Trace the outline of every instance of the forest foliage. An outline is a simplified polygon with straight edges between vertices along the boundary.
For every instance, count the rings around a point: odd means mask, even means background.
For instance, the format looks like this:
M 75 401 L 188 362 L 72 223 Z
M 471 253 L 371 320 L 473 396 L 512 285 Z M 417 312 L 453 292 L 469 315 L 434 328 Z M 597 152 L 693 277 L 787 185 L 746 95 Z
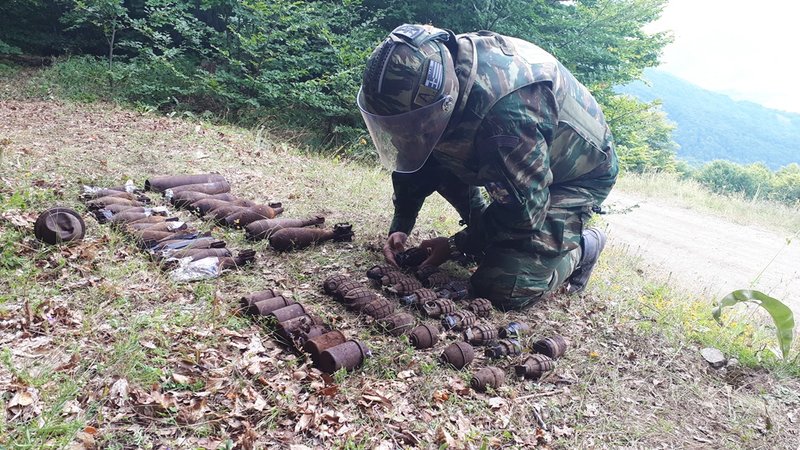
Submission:
M 669 33 L 646 33 L 642 27 L 658 18 L 667 0 L 474 0 L 459 2 L 448 0 L 411 1 L 385 0 L 14 0 L 0 4 L 0 54 L 55 56 L 57 61 L 40 77 L 39 88 L 81 101 L 104 99 L 131 103 L 141 108 L 184 112 L 246 125 L 278 123 L 304 132 L 310 146 L 355 157 L 372 156 L 372 150 L 354 102 L 366 58 L 391 29 L 402 23 L 430 23 L 459 33 L 487 29 L 532 41 L 557 57 L 597 96 L 607 114 L 623 169 L 637 172 L 683 170 L 685 165 L 676 159 L 677 146 L 672 137 L 675 125 L 666 118 L 657 101 L 645 102 L 617 94 L 613 88 L 639 79 L 645 68 L 657 66 L 661 51 L 670 40 Z M 796 198 L 782 193 L 777 197 Z

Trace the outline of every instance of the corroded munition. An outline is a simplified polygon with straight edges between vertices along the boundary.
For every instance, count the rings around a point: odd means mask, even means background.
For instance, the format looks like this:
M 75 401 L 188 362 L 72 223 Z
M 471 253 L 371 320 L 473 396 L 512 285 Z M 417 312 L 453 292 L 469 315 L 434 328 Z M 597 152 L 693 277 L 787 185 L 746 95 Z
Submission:
M 464 340 L 473 345 L 488 345 L 493 343 L 497 338 L 497 330 L 490 325 L 480 325 L 478 326 L 473 326 L 468 328 L 463 332 Z
M 177 232 L 161 231 L 154 231 L 142 230 L 140 231 L 132 230 L 129 234 L 133 237 L 142 248 L 150 248 L 157 244 L 161 240 L 177 236 Z
M 499 329 L 498 334 L 500 338 L 519 338 L 529 333 L 530 331 L 530 327 L 528 324 L 520 322 L 511 322 L 507 325 Z
M 206 194 L 201 192 L 187 191 L 184 191 L 174 194 L 170 201 L 173 205 L 179 208 L 188 208 L 193 203 L 203 199 L 207 199 L 220 200 L 230 202 L 239 200 L 237 197 L 229 193 L 213 194 Z
M 428 250 L 418 247 L 412 247 L 395 255 L 395 260 L 400 267 L 414 267 L 418 266 L 427 259 L 430 254 Z
M 325 334 L 332 330 L 326 325 L 322 324 L 320 325 L 313 325 L 306 329 L 305 328 L 293 330 L 290 334 L 290 338 L 295 348 L 302 349 L 307 341 Z
M 160 216 L 156 215 L 155 216 L 151 215 L 131 222 L 127 222 L 125 225 L 151 224 L 164 222 L 169 221 L 176 221 L 179 219 L 176 217 L 168 218 L 164 216 Z
M 339 242 L 352 240 L 353 234 L 351 225 L 344 223 L 339 223 L 331 230 L 307 228 L 284 228 L 273 233 L 269 238 L 270 246 L 277 251 L 285 251 L 305 248 L 315 244 L 330 240 Z
M 237 198 L 233 198 L 232 200 L 225 200 L 214 198 L 217 196 L 211 196 L 197 200 L 187 207 L 201 216 L 205 215 L 219 208 L 234 206 L 243 207 L 248 206 L 252 206 L 254 203 L 250 201 Z
M 438 297 L 447 298 L 454 300 L 460 300 L 466 298 L 469 294 L 469 281 L 453 280 L 442 287 L 436 289 Z
M 400 296 L 408 295 L 419 289 L 423 287 L 421 283 L 417 280 L 413 278 L 407 277 L 398 282 L 387 287 L 387 291 Z
M 545 355 L 552 359 L 556 359 L 564 355 L 569 345 L 568 341 L 563 336 L 558 335 L 539 340 L 533 343 L 532 348 L 533 352 Z
M 193 261 L 209 257 L 232 257 L 232 252 L 227 248 L 209 248 L 205 249 L 185 249 L 177 251 L 170 256 L 170 258 L 180 259 L 189 258 Z M 169 261 L 176 263 L 174 259 L 169 259 L 168 261 L 164 261 L 165 264 L 169 264 Z
M 268 238 L 273 233 L 285 228 L 300 228 L 312 226 L 318 226 L 324 224 L 325 218 L 321 216 L 316 216 L 308 219 L 292 219 L 286 218 L 264 219 L 255 221 L 250 223 L 245 226 L 247 237 L 252 240 L 260 240 Z
M 474 348 L 467 342 L 460 341 L 451 344 L 445 348 L 439 359 L 445 364 L 460 370 L 472 362 L 474 358 Z
M 493 307 L 492 303 L 488 299 L 482 298 L 475 298 L 469 302 L 465 309 L 473 312 L 477 316 L 483 318 L 489 317 L 493 311 Z
M 494 389 L 500 388 L 505 380 L 505 372 L 498 367 L 489 366 L 481 369 L 474 374 L 470 384 L 473 389 L 479 392 L 485 392 L 488 386 Z
M 413 315 L 403 312 L 397 312 L 378 320 L 378 325 L 391 335 L 398 336 L 406 333 L 414 326 L 415 320 Z
M 308 353 L 315 365 L 318 364 L 320 354 L 324 351 L 328 349 L 346 342 L 347 338 L 341 331 L 334 330 L 329 332 L 307 340 L 303 346 L 303 350 Z
M 218 257 L 218 266 L 220 270 L 237 269 L 253 262 L 255 258 L 256 252 L 253 250 L 241 250 L 235 257 Z
M 453 330 L 457 331 L 462 330 L 476 323 L 478 319 L 476 315 L 470 311 L 462 310 L 460 311 L 456 311 L 443 317 L 441 321 L 442 327 L 446 330 Z
M 432 348 L 438 341 L 439 329 L 430 325 L 422 324 L 412 329 L 409 333 L 409 341 L 416 349 L 423 349 Z
M 331 374 L 343 368 L 349 371 L 359 367 L 367 357 L 371 356 L 371 352 L 367 346 L 359 341 L 354 340 L 350 340 L 343 343 L 327 349 L 321 352 L 317 366 L 319 370 Z
M 287 343 L 294 344 L 292 336 L 298 334 L 298 333 L 309 332 L 313 327 L 323 325 L 322 319 L 312 314 L 306 314 L 280 322 L 276 326 L 276 331 Z
M 171 252 L 176 250 L 188 248 L 221 248 L 226 246 L 226 242 L 209 236 L 198 236 L 194 238 L 179 238 L 162 241 L 150 249 L 155 254 L 161 253 L 163 257 L 168 257 Z
M 383 276 L 391 272 L 397 272 L 398 270 L 397 268 L 391 265 L 387 264 L 378 264 L 368 269 L 366 273 L 367 277 L 373 280 L 380 281 Z
M 230 184 L 226 181 L 219 181 L 221 182 L 216 182 L 196 184 L 184 185 L 173 187 L 165 190 L 165 195 L 169 196 L 174 195 L 180 192 L 187 191 L 199 192 L 209 194 L 218 194 L 230 192 Z
M 380 319 L 386 317 L 394 312 L 395 304 L 386 299 L 382 298 L 378 298 L 369 303 L 362 308 L 361 312 L 370 316 L 376 319 Z
M 324 280 L 322 284 L 323 290 L 326 294 L 330 295 L 334 295 L 339 285 L 343 283 L 351 280 L 349 276 L 344 274 L 335 274 L 328 277 Z
M 279 309 L 273 311 L 268 315 L 271 317 L 277 322 L 282 322 L 304 315 L 311 313 L 306 309 L 304 305 L 298 303 L 294 303 Z
M 486 348 L 485 356 L 491 358 L 499 358 L 505 356 L 515 356 L 521 354 L 522 347 L 519 341 L 511 339 L 502 339 L 495 344 Z
M 348 291 L 343 298 L 342 302 L 349 310 L 360 311 L 368 304 L 378 299 L 378 295 L 372 290 L 366 287 L 360 287 Z
M 434 288 L 441 287 L 445 286 L 453 281 L 451 277 L 444 273 L 440 272 L 436 272 L 431 274 L 425 278 L 423 283 L 426 287 L 430 288 Z
M 380 281 L 380 284 L 384 286 L 391 286 L 401 282 L 401 281 L 412 280 L 409 282 L 415 282 L 419 283 L 417 280 L 402 272 L 398 271 L 389 271 L 378 280 L 375 281 Z M 423 287 L 420 282 L 419 287 Z
M 242 228 L 254 222 L 261 220 L 272 219 L 282 213 L 284 209 L 280 206 L 262 205 L 253 205 L 233 213 L 225 217 L 224 221 L 227 226 L 238 228 Z
M 262 316 L 266 316 L 275 311 L 291 305 L 296 304 L 296 302 L 292 299 L 281 296 L 277 296 L 275 297 L 267 298 L 256 301 L 249 305 L 247 310 L 249 314 Z
M 245 310 L 249 309 L 252 305 L 259 301 L 280 296 L 281 294 L 280 292 L 273 289 L 268 289 L 264 290 L 255 292 L 245 295 L 240 298 L 240 303 L 241 307 Z
M 226 181 L 223 175 L 210 173 L 208 174 L 186 175 L 178 175 L 151 177 L 144 182 L 144 190 L 147 191 L 163 192 L 167 189 L 179 186 Z
M 440 298 L 424 303 L 422 308 L 426 315 L 432 318 L 440 318 L 445 315 L 452 313 L 456 311 L 456 306 L 454 302 L 449 299 Z
M 96 210 L 105 208 L 112 205 L 131 206 L 135 206 L 140 207 L 145 205 L 137 200 L 132 200 L 124 198 L 110 196 L 106 196 L 88 201 L 86 206 L 91 210 Z
M 436 293 L 432 290 L 427 288 L 421 288 L 414 291 L 410 294 L 400 297 L 400 303 L 409 306 L 421 307 L 425 302 L 431 301 L 436 299 L 437 297 Z
M 538 354 L 528 356 L 521 364 L 515 366 L 515 372 L 517 376 L 535 380 L 540 378 L 545 374 L 555 369 L 555 361 L 554 361 L 546 355 Z
M 167 211 L 158 209 L 146 208 L 139 209 L 135 208 L 133 209 L 127 209 L 117 213 L 114 213 L 108 222 L 114 225 L 120 225 L 125 223 L 129 223 L 137 221 L 153 215 L 161 215 L 165 216 Z
M 350 291 L 357 288 L 364 287 L 360 283 L 352 280 L 348 281 L 344 281 L 337 286 L 335 291 L 333 295 L 337 301 L 343 302 L 345 295 Z
M 137 221 L 133 223 L 126 224 L 122 228 L 127 231 L 141 231 L 145 230 L 152 231 L 169 231 L 167 232 L 183 231 L 187 229 L 188 225 L 184 222 L 173 220 L 169 221 L 163 220 L 162 221 L 148 222 Z

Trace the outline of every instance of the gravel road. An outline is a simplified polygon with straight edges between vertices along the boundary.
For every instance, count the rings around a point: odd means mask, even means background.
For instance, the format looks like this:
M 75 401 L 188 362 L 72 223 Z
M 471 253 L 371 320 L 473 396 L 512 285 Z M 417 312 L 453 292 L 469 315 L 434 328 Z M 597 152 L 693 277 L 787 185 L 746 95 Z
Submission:
M 736 289 L 757 289 L 789 304 L 796 315 L 800 314 L 800 238 L 787 242 L 790 236 L 773 231 L 734 224 L 723 219 L 684 208 L 660 204 L 656 200 L 636 197 L 633 193 L 613 191 L 603 207 L 609 211 L 603 217 L 608 224 L 608 245 L 624 249 L 632 256 L 641 258 L 643 269 L 651 276 L 718 299 Z

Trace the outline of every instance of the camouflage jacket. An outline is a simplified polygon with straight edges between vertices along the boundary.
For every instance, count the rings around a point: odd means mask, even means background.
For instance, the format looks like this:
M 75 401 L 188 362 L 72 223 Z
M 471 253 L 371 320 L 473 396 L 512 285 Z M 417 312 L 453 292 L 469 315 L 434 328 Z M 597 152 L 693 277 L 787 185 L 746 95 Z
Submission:
M 548 210 L 553 207 L 587 209 L 603 201 L 609 189 L 595 189 L 596 185 L 613 184 L 617 170 L 611 134 L 598 104 L 585 87 L 551 55 L 531 43 L 489 32 L 459 35 L 457 40 L 456 73 L 459 79 L 459 97 L 448 127 L 423 168 L 411 174 L 393 173 L 395 215 L 389 232 L 410 232 L 425 198 L 437 190 L 457 209 L 478 247 L 500 241 L 523 240 L 542 228 Z M 492 201 L 487 207 L 477 186 L 484 187 Z

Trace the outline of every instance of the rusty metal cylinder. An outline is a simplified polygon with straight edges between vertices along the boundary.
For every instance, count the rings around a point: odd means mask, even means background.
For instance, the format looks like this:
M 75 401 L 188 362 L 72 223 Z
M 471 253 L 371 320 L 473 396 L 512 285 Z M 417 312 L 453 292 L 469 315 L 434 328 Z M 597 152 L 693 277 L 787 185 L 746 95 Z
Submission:
M 375 319 L 381 319 L 393 313 L 395 309 L 395 304 L 384 298 L 377 298 L 363 307 L 360 312 L 370 316 Z
M 365 306 L 379 298 L 375 292 L 369 288 L 365 287 L 359 287 L 348 291 L 343 298 L 342 302 L 346 307 L 348 309 L 354 311 L 361 311 Z
M 93 210 L 98 210 L 114 205 L 134 207 L 141 207 L 145 205 L 142 202 L 125 198 L 110 196 L 102 197 L 91 200 L 86 203 L 88 209 Z
M 218 194 L 226 193 L 230 192 L 230 184 L 226 181 L 220 181 L 218 182 L 204 183 L 178 186 L 165 190 L 165 195 L 169 197 L 183 191 L 188 191 L 199 192 L 213 195 Z
M 187 191 L 183 191 L 176 194 L 174 194 L 170 201 L 176 208 L 188 208 L 191 204 L 203 199 L 209 199 L 227 201 L 229 202 L 237 200 L 239 198 L 230 193 L 214 194 L 206 194 L 201 192 Z
M 545 355 L 553 359 L 557 359 L 564 355 L 569 345 L 569 341 L 562 336 L 558 335 L 537 341 L 532 344 L 533 352 Z
M 494 309 L 492 303 L 488 299 L 482 298 L 475 298 L 469 302 L 465 309 L 473 312 L 477 316 L 481 318 L 485 318 L 489 317 L 492 313 Z
M 503 327 L 498 330 L 498 336 L 501 338 L 520 338 L 528 334 L 531 328 L 528 324 L 520 322 L 511 322 L 504 327 Z
M 297 349 L 302 349 L 307 341 L 325 334 L 331 331 L 329 327 L 323 324 L 318 325 L 313 325 L 306 329 L 299 329 L 291 332 L 291 339 Z
M 414 326 L 415 320 L 414 316 L 408 313 L 402 312 L 397 312 L 378 320 L 378 325 L 388 333 L 394 336 L 399 336 L 404 334 L 410 330 Z
M 240 210 L 229 215 L 224 218 L 225 225 L 237 228 L 243 228 L 252 223 L 261 220 L 270 219 L 274 218 L 283 212 L 283 207 L 274 207 L 266 205 L 254 205 Z
M 430 325 L 422 324 L 412 329 L 409 333 L 409 342 L 417 349 L 426 349 L 431 348 L 438 342 L 439 336 L 439 328 Z
M 437 298 L 436 294 L 433 290 L 426 288 L 421 288 L 414 291 L 410 294 L 400 297 L 400 303 L 407 306 L 421 307 L 425 302 L 432 301 Z
M 248 239 L 256 241 L 269 238 L 274 233 L 285 228 L 300 228 L 324 225 L 325 219 L 323 216 L 315 216 L 307 219 L 295 219 L 285 218 L 263 219 L 254 221 L 248 224 L 244 227 L 246 231 Z
M 223 175 L 210 173 L 208 174 L 184 175 L 158 176 L 147 179 L 144 184 L 144 190 L 148 191 L 163 192 L 167 189 L 173 188 L 179 186 L 226 181 Z
M 34 234 L 38 240 L 53 245 L 62 243 L 82 240 L 85 235 L 86 224 L 79 213 L 69 208 L 61 207 L 54 207 L 43 211 L 37 218 L 34 225 Z
M 470 382 L 471 386 L 475 391 L 484 392 L 490 387 L 497 390 L 501 385 L 502 386 L 505 380 L 505 372 L 499 367 L 490 366 L 481 369 L 476 372 Z
M 292 336 L 296 334 L 310 331 L 311 328 L 315 326 L 323 325 L 322 319 L 312 314 L 305 314 L 277 323 L 276 329 L 279 336 L 289 343 L 293 341 Z
M 477 345 L 482 346 L 491 344 L 497 340 L 497 330 L 490 325 L 481 325 L 477 326 L 472 326 L 463 331 L 464 340 L 473 345 Z
M 319 336 L 307 340 L 303 346 L 303 350 L 308 354 L 315 365 L 319 363 L 319 357 L 322 352 L 328 349 L 341 344 L 347 341 L 346 336 L 341 331 L 333 330 Z
M 304 305 L 298 303 L 294 303 L 289 305 L 273 311 L 268 315 L 278 322 L 283 322 L 302 315 L 308 314 L 309 312 Z
M 344 274 L 335 274 L 330 276 L 329 276 L 324 280 L 322 284 L 323 292 L 329 295 L 334 295 L 339 285 L 352 279 L 349 276 Z
M 275 311 L 297 303 L 293 299 L 280 296 L 276 296 L 274 297 L 262 299 L 254 302 L 248 307 L 248 313 L 254 315 L 263 316 L 267 316 Z
M 441 362 L 454 368 L 459 370 L 470 364 L 474 358 L 474 349 L 468 342 L 460 341 L 451 344 L 447 347 L 444 350 L 440 357 Z
M 201 216 L 205 215 L 220 208 L 225 208 L 233 206 L 244 207 L 253 205 L 252 201 L 235 198 L 228 200 L 219 199 L 214 196 L 210 196 L 198 200 L 190 204 L 188 208 Z
M 319 370 L 331 374 L 343 368 L 349 371 L 353 370 L 361 365 L 367 357 L 372 356 L 368 347 L 360 341 L 350 340 L 325 350 L 320 353 L 319 360 L 317 366 Z
M 432 318 L 440 318 L 448 314 L 450 314 L 456 311 L 456 305 L 452 300 L 448 299 L 440 298 L 424 303 L 422 308 L 426 315 Z
M 529 355 L 521 364 L 515 366 L 515 372 L 518 377 L 529 379 L 537 380 L 547 373 L 555 369 L 556 363 L 546 355 L 540 354 Z
M 486 357 L 495 359 L 506 356 L 515 356 L 521 354 L 522 348 L 519 341 L 512 339 L 501 339 L 497 343 L 486 348 L 485 353 Z
M 202 216 L 203 220 L 212 221 L 219 224 L 224 224 L 225 218 L 229 215 L 242 210 L 246 208 L 238 205 L 232 205 L 228 205 L 219 207 L 212 210 Z
M 247 309 L 255 303 L 259 301 L 280 296 L 281 294 L 280 292 L 273 289 L 268 289 L 264 290 L 255 292 L 245 295 L 240 298 L 240 304 L 243 309 Z
M 471 311 L 462 310 L 447 315 L 441 319 L 442 327 L 446 330 L 460 331 L 475 324 L 479 318 Z
M 284 228 L 275 232 L 269 236 L 269 240 L 270 246 L 277 251 L 286 251 L 303 249 L 315 244 L 330 240 L 338 242 L 347 241 L 351 241 L 353 236 L 352 227 L 348 224 L 336 224 L 332 230 L 308 228 Z

